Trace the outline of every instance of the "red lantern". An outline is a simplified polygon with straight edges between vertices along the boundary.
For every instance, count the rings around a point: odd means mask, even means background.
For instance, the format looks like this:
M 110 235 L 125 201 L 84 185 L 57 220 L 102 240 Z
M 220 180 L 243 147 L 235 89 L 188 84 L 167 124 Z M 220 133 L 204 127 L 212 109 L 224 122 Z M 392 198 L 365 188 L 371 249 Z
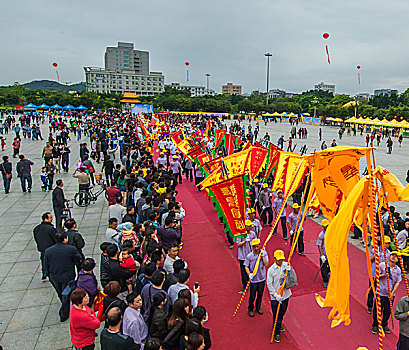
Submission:
M 358 64 L 357 69 L 361 69 L 361 66 L 359 65 Z
M 324 39 L 328 39 L 329 37 L 329 33 L 324 33 L 323 36 Z
M 328 45 L 325 45 L 325 49 L 327 57 L 328 64 L 332 63 L 331 62 L 330 58 Z M 325 40 L 329 38 L 329 33 L 325 33 L 324 32 L 323 37 Z
M 187 66 L 189 66 L 190 63 L 186 61 L 185 64 Z
M 52 63 L 53 67 L 57 67 L 59 65 L 55 62 Z

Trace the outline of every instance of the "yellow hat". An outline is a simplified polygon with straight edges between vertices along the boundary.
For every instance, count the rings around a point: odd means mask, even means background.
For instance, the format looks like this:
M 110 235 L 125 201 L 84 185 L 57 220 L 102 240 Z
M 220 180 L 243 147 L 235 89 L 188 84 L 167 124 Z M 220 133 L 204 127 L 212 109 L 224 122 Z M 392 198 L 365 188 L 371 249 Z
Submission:
M 369 350 L 365 347 L 360 347 L 358 348 L 356 349 L 358 350 Z
M 299 209 L 300 207 L 298 203 L 294 203 L 292 206 L 293 209 Z
M 252 246 L 256 245 L 260 245 L 260 239 L 256 238 L 257 239 L 253 239 L 252 242 Z
M 329 225 L 329 221 L 327 219 L 323 219 L 321 223 L 321 224 L 323 227 L 327 227 Z
M 252 226 L 253 224 L 251 220 L 246 220 L 245 222 L 245 226 Z
M 248 212 L 249 213 L 254 213 L 257 211 L 253 208 L 250 208 Z
M 173 158 L 174 159 L 178 159 L 178 156 L 174 155 Z
M 284 260 L 285 258 L 284 252 L 281 250 L 276 250 L 274 253 L 274 258 L 277 260 Z
M 385 236 L 384 239 L 385 243 L 391 243 L 391 240 L 389 236 Z
M 263 188 L 267 188 L 268 186 L 267 182 L 266 184 L 265 182 L 263 185 Z
M 277 192 L 277 194 L 282 193 L 284 192 L 280 189 L 278 189 Z
M 259 181 L 256 177 L 253 181 L 253 183 L 258 183 Z

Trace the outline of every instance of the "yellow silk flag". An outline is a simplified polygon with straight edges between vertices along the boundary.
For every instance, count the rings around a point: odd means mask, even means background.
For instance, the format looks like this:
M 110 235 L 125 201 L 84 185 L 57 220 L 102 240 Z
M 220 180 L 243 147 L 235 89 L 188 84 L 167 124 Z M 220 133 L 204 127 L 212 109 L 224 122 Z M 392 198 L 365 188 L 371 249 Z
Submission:
M 314 166 L 311 173 L 312 177 L 312 181 L 315 185 L 318 200 L 323 214 L 328 220 L 332 220 L 336 213 L 342 197 L 342 194 L 334 180 L 331 175 L 326 161 L 321 159 L 318 155 L 315 160 Z
M 292 195 L 300 184 L 304 176 L 305 171 L 308 165 L 308 158 L 294 153 L 279 151 L 279 158 L 277 164 L 277 168 L 274 180 L 272 187 L 272 191 L 280 189 L 287 195 Z M 293 182 L 294 175 L 296 177 Z M 291 188 L 290 188 L 291 182 L 292 184 Z
M 391 173 L 387 170 L 380 166 L 377 166 L 374 171 L 374 176 L 379 179 L 382 184 L 381 189 L 381 197 L 386 194 L 387 202 L 409 201 L 409 185 L 405 187 L 403 186 L 396 176 Z
M 371 148 L 361 148 L 342 146 L 337 146 L 324 151 L 316 152 L 316 160 L 315 165 L 312 171 L 313 182 L 315 182 L 317 194 L 324 216 L 331 220 L 336 213 L 340 205 L 346 198 L 360 179 L 359 160 L 361 157 L 368 156 Z
M 250 153 L 250 149 L 242 151 L 223 158 L 221 158 L 226 168 L 227 174 L 223 174 L 222 169 L 221 169 L 223 165 L 218 168 L 210 173 L 208 177 L 203 180 L 200 184 L 201 188 L 207 188 L 221 182 L 231 178 L 245 174 L 247 167 L 248 160 Z
M 346 326 L 351 323 L 350 316 L 349 300 L 350 294 L 350 278 L 349 261 L 347 253 L 347 242 L 349 231 L 355 215 L 358 206 L 362 206 L 363 196 L 368 196 L 368 188 L 370 180 L 369 176 L 366 176 L 357 183 L 341 206 L 337 214 L 330 223 L 326 231 L 325 238 L 325 245 L 328 261 L 331 268 L 331 276 L 327 290 L 325 299 L 316 294 L 317 303 L 322 307 L 332 307 L 328 318 L 332 320 L 331 327 L 335 327 L 344 322 Z M 364 202 L 368 201 L 365 197 Z

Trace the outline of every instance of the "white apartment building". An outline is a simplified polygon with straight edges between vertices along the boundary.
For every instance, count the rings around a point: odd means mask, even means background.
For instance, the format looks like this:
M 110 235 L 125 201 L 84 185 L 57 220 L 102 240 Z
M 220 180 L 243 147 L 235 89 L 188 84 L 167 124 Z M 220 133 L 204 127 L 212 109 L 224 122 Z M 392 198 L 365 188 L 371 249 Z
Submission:
M 149 52 L 143 51 L 133 50 L 134 45 L 131 43 L 123 43 L 119 42 L 117 47 L 107 47 L 105 54 L 105 68 L 93 67 L 84 67 L 86 78 L 86 85 L 87 91 L 92 91 L 100 93 L 109 93 L 122 94 L 125 92 L 135 92 L 137 95 L 144 96 L 158 95 L 164 91 L 164 75 L 160 72 L 149 72 Z

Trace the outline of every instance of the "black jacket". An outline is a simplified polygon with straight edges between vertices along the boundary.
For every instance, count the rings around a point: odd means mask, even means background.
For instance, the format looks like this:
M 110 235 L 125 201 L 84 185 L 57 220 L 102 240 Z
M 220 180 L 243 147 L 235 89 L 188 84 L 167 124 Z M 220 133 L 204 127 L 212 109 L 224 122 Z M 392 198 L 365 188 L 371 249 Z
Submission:
M 26 174 L 31 174 L 31 166 L 35 164 L 33 162 L 26 159 L 22 159 L 24 160 L 20 160 L 17 164 L 16 170 L 19 175 Z
M 151 337 L 157 338 L 163 341 L 166 337 L 168 335 L 169 331 L 167 327 L 168 315 L 166 311 L 162 308 L 154 307 L 153 315 L 151 320 L 149 318 L 147 322 L 151 321 L 151 322 L 149 326 L 149 333 Z
M 12 172 L 12 163 L 10 162 L 4 162 L 0 164 L 0 172 L 4 175 L 13 173 Z
M 121 287 L 121 292 L 126 291 L 127 289 L 126 280 L 133 276 L 135 272 L 130 271 L 120 266 L 120 262 L 118 260 L 110 259 L 109 260 L 108 266 L 109 276 L 109 280 L 112 281 L 118 281 Z
M 61 154 L 62 159 L 69 159 L 69 153 L 71 153 L 70 149 L 68 147 L 64 147 L 66 148 L 62 149 L 63 153 L 62 151 Z
M 40 252 L 45 252 L 46 249 L 52 246 L 56 243 L 56 232 L 57 232 L 55 228 L 51 223 L 45 222 L 43 220 L 43 222 L 35 227 L 33 231 L 34 240 L 35 240 L 37 246 L 37 250 Z
M 53 207 L 56 208 L 64 208 L 65 206 L 65 198 L 63 190 L 59 186 L 55 187 L 52 193 L 52 199 Z
M 75 279 L 76 276 L 75 271 L 75 265 L 79 264 L 81 260 L 81 256 L 78 252 L 76 248 L 67 244 L 62 243 L 58 243 L 53 246 L 47 249 L 46 249 L 44 257 L 45 269 L 45 275 L 50 277 L 53 281 L 57 282 L 66 283 Z
M 82 252 L 83 247 L 84 249 L 85 243 L 85 242 L 81 234 L 76 230 L 67 230 L 68 238 L 68 244 L 75 247 L 80 254 L 83 255 Z

